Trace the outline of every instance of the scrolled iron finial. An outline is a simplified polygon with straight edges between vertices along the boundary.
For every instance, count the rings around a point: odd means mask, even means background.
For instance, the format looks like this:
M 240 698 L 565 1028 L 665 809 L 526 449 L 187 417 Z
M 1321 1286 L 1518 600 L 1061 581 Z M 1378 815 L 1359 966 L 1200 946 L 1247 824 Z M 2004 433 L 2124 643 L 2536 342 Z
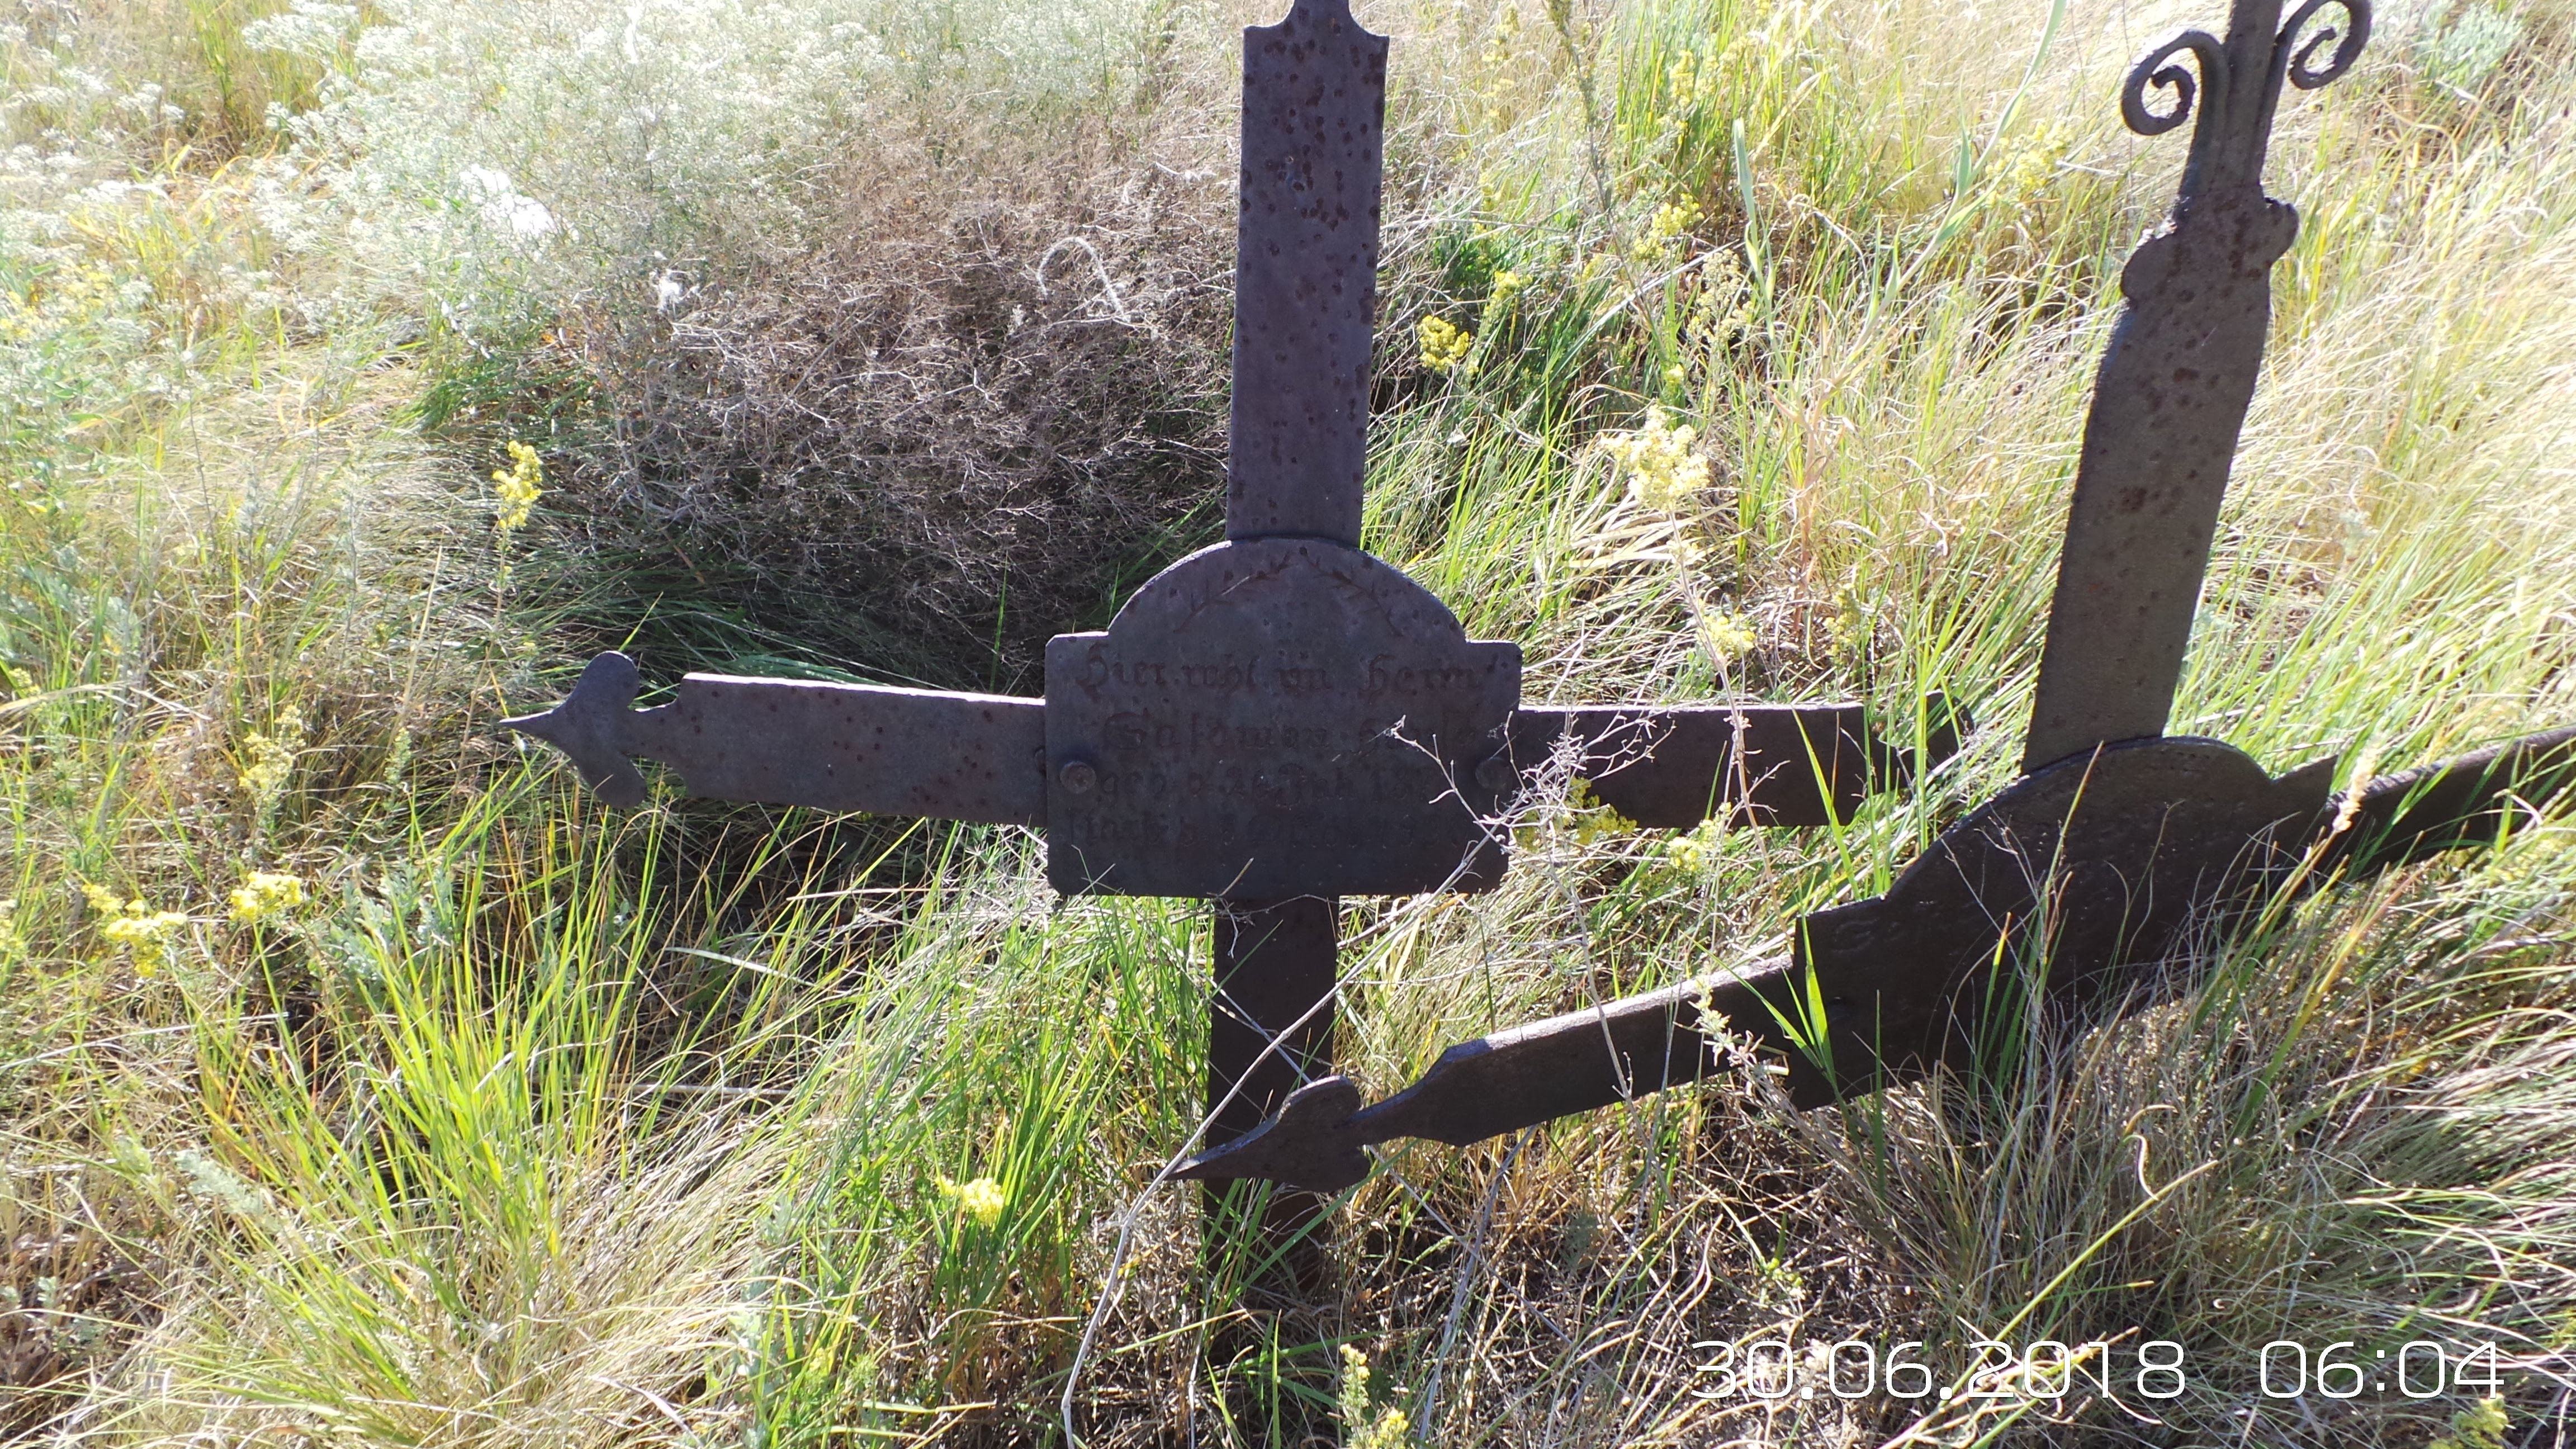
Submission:
M 2125 74 L 2119 101 L 2123 123 L 2140 136 L 2160 136 L 2196 119 L 2179 200 L 2185 203 L 2219 183 L 2258 180 L 2276 106 L 2284 83 L 2314 91 L 2348 72 L 2370 38 L 2371 0 L 2307 0 L 2275 29 L 2268 19 L 2279 11 L 2271 0 L 2240 0 L 2225 42 L 2201 29 L 2181 29 L 2150 48 Z M 2343 23 L 2317 26 L 2320 14 L 2330 8 L 2342 11 Z M 2167 92 L 2171 105 L 2160 110 L 2150 104 L 2150 91 Z
M 2289 83 L 2303 90 L 2315 90 L 2342 76 L 2351 68 L 2368 42 L 2372 21 L 2370 0 L 2307 0 L 2279 30 L 2279 54 L 2286 59 L 2286 76 Z M 2331 6 L 2342 10 L 2349 24 L 2341 28 L 2328 27 L 2300 45 L 2298 32 L 2321 11 Z M 2329 43 L 2334 43 L 2334 51 L 2322 67 L 2312 63 L 2316 52 Z
M 2222 44 L 2204 30 L 2184 28 L 2149 50 L 2128 72 L 2120 99 L 2123 122 L 2139 136 L 2157 136 L 2175 129 L 2189 119 L 2203 94 L 2208 96 L 2212 110 L 2222 107 L 2227 90 L 2228 63 Z M 2152 85 L 2172 91 L 2175 99 L 2170 110 L 2160 113 L 2149 108 L 2147 92 Z M 2173 62 L 2186 51 L 2196 59 L 2201 78 L 2196 82 L 2191 71 Z

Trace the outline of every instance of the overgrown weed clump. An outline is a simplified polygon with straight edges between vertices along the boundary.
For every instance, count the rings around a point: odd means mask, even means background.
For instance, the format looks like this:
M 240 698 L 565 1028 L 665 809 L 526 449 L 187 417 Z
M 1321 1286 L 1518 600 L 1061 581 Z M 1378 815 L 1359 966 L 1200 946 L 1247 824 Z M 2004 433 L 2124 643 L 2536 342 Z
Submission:
M 837 230 L 810 253 L 680 282 L 668 310 L 639 317 L 605 309 L 565 338 L 584 352 L 587 385 L 615 425 L 572 454 L 565 504 L 581 521 L 583 546 L 641 586 L 729 607 L 879 675 L 1032 689 L 1043 641 L 1070 620 L 1102 620 L 1145 569 L 1213 535 L 1209 498 L 1222 495 L 1230 172 L 1203 134 L 1131 138 L 1079 119 L 1044 137 L 979 134 L 981 118 L 961 113 L 915 122 L 922 135 L 878 134 L 868 151 L 836 165 Z
M 277 209 L 299 236 L 356 264 L 344 297 L 421 319 L 425 423 L 466 439 L 507 432 L 538 439 L 556 459 L 561 525 L 622 582 L 587 625 L 607 641 L 632 633 L 657 656 L 745 659 L 974 685 L 1023 669 L 1064 618 L 1102 616 L 1143 565 L 1177 554 L 1214 528 L 1203 502 L 1221 476 L 1231 164 L 1224 140 L 1232 94 L 1205 52 L 1206 16 L 1103 4 L 926 10 L 874 0 L 715 6 L 597 4 L 523 11 L 390 7 L 371 24 L 335 11 L 308 53 L 346 55 L 312 107 L 284 119 Z
M 1207 923 L 1187 902 L 1050 899 L 1024 833 L 657 802 L 618 819 L 488 730 L 594 643 L 636 641 L 648 663 L 1027 686 L 1031 641 L 1086 622 L 1214 522 L 1236 21 L 1212 10 L 735 0 L 713 5 L 24 8 L 11 22 L 0 368 L 0 796 L 10 828 L 0 925 L 0 1432 L 50 1442 L 1061 1443 L 1060 1402 L 1083 1443 L 1252 1442 L 1241 1407 L 1304 1392 L 1352 1437 L 1448 1443 L 2542 1443 L 2566 1415 L 2570 1316 L 2569 827 L 2533 822 L 2499 849 L 2329 889 L 2173 964 L 2125 1018 L 2035 1022 L 2013 1071 L 1796 1116 L 1749 1057 L 1710 1084 L 1464 1150 L 1400 1143 L 1344 1204 L 1332 1337 L 1263 1339 L 1200 1274 L 1193 1194 L 1150 1184 L 1196 1127 Z M 2146 35 L 2120 10 L 1671 2 L 1368 10 L 1398 41 L 1369 539 L 1487 634 L 1524 640 L 1536 699 L 1858 696 L 1918 742 L 1939 688 L 1983 721 L 1957 759 L 1835 831 L 1640 836 L 1560 779 L 1524 804 L 1512 875 L 1491 895 L 1349 903 L 1342 1057 L 1375 1094 L 1474 1033 L 1776 953 L 1795 913 L 1871 891 L 2014 765 L 2081 412 L 2119 260 L 2168 199 L 2179 147 L 2115 134 L 2112 82 Z M 2576 717 L 2567 19 L 2550 7 L 2448 6 L 2384 17 L 2362 71 L 2285 109 L 2272 186 L 2304 213 L 2176 721 L 2284 767 L 2336 752 L 2350 778 Z M 1767 1399 L 1719 1370 L 1765 1343 L 1915 1345 L 1951 1379 L 1973 1340 L 2179 1344 L 2184 1387 L 1976 1399 Z M 2263 1346 L 2401 1348 L 2493 1343 L 2499 1387 L 2287 1401 L 2263 1393 Z

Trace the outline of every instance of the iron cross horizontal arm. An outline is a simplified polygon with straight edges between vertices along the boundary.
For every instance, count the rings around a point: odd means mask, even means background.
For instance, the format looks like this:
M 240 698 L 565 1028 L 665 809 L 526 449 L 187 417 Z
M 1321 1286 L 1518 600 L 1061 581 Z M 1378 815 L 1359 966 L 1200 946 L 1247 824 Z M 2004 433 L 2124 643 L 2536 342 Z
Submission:
M 1599 799 L 1644 825 L 1683 828 L 1717 814 L 1738 825 L 1814 825 L 1844 819 L 1868 792 L 1911 773 L 1913 760 L 1875 738 L 1858 704 L 1523 706 L 1517 645 L 1470 639 L 1448 608 L 1359 545 L 1376 267 L 1385 43 L 1353 22 L 1345 0 L 1298 0 L 1284 22 L 1246 30 L 1237 314 L 1226 541 L 1180 560 L 1140 588 L 1103 632 L 1060 635 L 1047 647 L 1044 698 L 690 674 L 667 705 L 636 711 L 639 671 L 621 654 L 598 655 L 560 706 L 504 723 L 557 745 L 611 804 L 638 804 L 647 791 L 634 759 L 664 762 L 695 796 L 1045 828 L 1051 881 L 1062 891 L 1253 898 L 1484 888 L 1501 876 L 1505 853 L 1485 822 L 1543 765 L 1568 746 Z M 1936 756 L 1956 740 L 1936 730 Z
M 1386 40 L 1359 27 L 1344 0 L 1298 0 L 1283 22 L 1245 31 L 1234 373 L 1225 541 L 1178 561 L 1138 589 L 1104 631 L 1059 635 L 1046 649 L 1043 699 L 690 674 L 667 705 L 636 711 L 637 668 L 621 654 L 599 655 L 557 708 L 507 723 L 559 746 L 606 800 L 632 805 L 646 794 L 636 758 L 663 761 L 697 796 L 1044 827 L 1051 883 L 1064 892 L 1216 897 L 1220 902 L 1209 1077 L 1219 1142 L 1256 1124 L 1329 1057 L 1337 896 L 1489 888 L 1506 869 L 1505 839 L 1492 822 L 1546 762 L 1571 755 L 1599 799 L 1645 825 L 1815 825 L 1845 818 L 1869 790 L 1911 773 L 1916 762 L 1873 736 L 1857 704 L 1526 707 L 1516 644 L 1469 639 L 1455 615 L 1424 588 L 1359 547 L 1378 243 Z
M 2102 362 L 2087 423 L 2020 779 L 1947 831 L 1880 896 L 1812 914 L 1798 923 L 1790 953 L 1750 967 L 1505 1031 L 1451 1048 L 1409 1088 L 1364 1109 L 1355 1084 L 1337 1075 L 1299 1090 L 1273 1121 L 1183 1169 L 1197 1178 L 1264 1177 L 1333 1192 L 1366 1175 L 1368 1145 L 1407 1136 L 1460 1145 L 1700 1078 L 1715 1067 L 1718 1030 L 1747 1034 L 1786 1060 L 1791 1100 L 1807 1107 L 1874 1090 L 1942 1063 L 1974 1066 L 1980 1023 L 2009 1001 L 1995 966 L 2044 952 L 2049 995 L 2068 1005 L 2116 998 L 2194 929 L 2241 919 L 2276 893 L 2492 840 L 2517 816 L 2576 798 L 2576 727 L 2528 737 L 2472 756 L 2331 792 L 2332 759 L 2273 777 L 2246 754 L 2215 740 L 2164 737 L 2217 516 L 2266 339 L 2269 269 L 2296 235 L 2296 213 L 2261 190 L 2263 156 L 2283 83 L 2311 90 L 2346 72 L 2366 43 L 2371 13 L 2365 0 L 2310 0 L 2284 20 L 2280 0 L 2237 0 L 2225 40 L 2188 29 L 2151 50 L 2127 75 L 2121 110 L 2131 128 L 2152 135 L 2197 121 L 2171 223 L 2137 249 L 2121 275 L 2125 303 Z M 2167 110 L 2148 106 L 2151 87 L 2171 93 Z

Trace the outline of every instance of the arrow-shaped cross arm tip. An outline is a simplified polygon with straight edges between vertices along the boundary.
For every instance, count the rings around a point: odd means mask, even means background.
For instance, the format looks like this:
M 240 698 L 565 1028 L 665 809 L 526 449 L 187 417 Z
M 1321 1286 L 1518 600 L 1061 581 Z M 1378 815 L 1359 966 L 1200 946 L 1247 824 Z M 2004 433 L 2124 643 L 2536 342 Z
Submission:
M 1265 1178 L 1328 1193 L 1357 1184 L 1369 1170 L 1364 1147 L 1412 1136 L 1458 1146 L 1648 1094 L 1705 1077 L 1716 1060 L 1707 1031 L 1712 1028 L 1749 1033 L 1766 1047 L 1784 1050 L 1791 1044 L 1782 1022 L 1791 1012 L 1790 958 L 1763 961 L 1739 976 L 1702 978 L 1453 1045 L 1413 1085 L 1363 1110 L 1357 1087 L 1346 1077 L 1325 1077 L 1290 1095 L 1279 1114 L 1251 1133 L 1195 1157 L 1174 1175 L 1197 1179 Z
M 640 804 L 646 795 L 645 781 L 628 756 L 638 752 L 629 721 L 636 715 L 631 706 L 640 686 L 640 674 L 632 658 L 611 650 L 590 659 L 568 697 L 548 711 L 505 719 L 501 726 L 548 741 L 569 758 L 584 781 L 609 804 L 622 807 Z
M 1045 820 L 1043 701 L 1033 698 L 692 673 L 683 679 L 671 704 L 641 711 L 631 708 L 640 680 L 633 660 L 612 651 L 591 660 L 568 698 L 551 710 L 502 722 L 557 746 L 610 805 L 631 806 L 644 800 L 646 783 L 632 761 L 644 757 L 672 766 L 697 797 L 881 814 L 1034 825 Z

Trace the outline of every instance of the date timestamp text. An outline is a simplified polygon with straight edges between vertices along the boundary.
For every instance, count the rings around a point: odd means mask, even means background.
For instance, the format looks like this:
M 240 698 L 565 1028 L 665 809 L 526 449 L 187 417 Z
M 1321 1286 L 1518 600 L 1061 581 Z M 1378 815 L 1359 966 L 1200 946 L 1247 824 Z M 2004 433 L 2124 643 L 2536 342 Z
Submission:
M 1719 1340 L 1692 1345 L 1702 1355 L 1695 1394 L 1704 1399 L 1788 1400 L 1825 1398 L 1953 1401 L 1981 1399 L 2050 1400 L 2091 1393 L 2114 1399 L 2170 1400 L 2187 1392 L 2194 1368 L 2183 1344 L 2173 1340 L 2039 1340 L 2020 1346 L 1989 1340 L 1934 1347 L 1913 1339 L 1886 1346 L 1865 1339 L 1800 1343 L 1776 1336 L 1743 1343 Z M 2398 1394 L 2418 1399 L 2499 1393 L 2502 1381 L 2495 1345 L 2418 1338 L 2392 1347 L 2367 1347 L 2352 1339 L 2316 1345 L 2282 1339 L 2262 1346 L 2256 1366 L 2259 1390 L 2267 1397 L 2349 1399 L 2369 1394 Z

